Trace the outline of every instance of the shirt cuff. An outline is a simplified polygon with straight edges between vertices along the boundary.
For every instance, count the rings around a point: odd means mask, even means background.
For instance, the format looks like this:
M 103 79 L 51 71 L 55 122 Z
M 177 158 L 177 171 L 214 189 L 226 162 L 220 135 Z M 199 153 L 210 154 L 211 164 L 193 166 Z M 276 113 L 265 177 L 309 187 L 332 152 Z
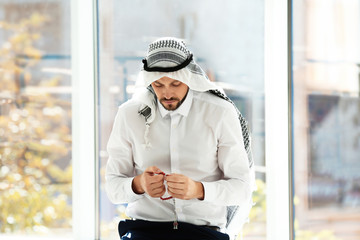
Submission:
M 132 188 L 132 184 L 134 177 L 132 178 L 127 179 L 127 183 L 125 184 L 126 188 L 126 192 L 129 200 L 129 202 L 133 202 L 142 198 L 143 198 L 144 194 L 138 194 L 134 193 L 133 189 Z
M 211 202 L 213 202 L 216 198 L 216 185 L 212 183 L 206 182 L 202 182 L 204 189 L 204 201 Z

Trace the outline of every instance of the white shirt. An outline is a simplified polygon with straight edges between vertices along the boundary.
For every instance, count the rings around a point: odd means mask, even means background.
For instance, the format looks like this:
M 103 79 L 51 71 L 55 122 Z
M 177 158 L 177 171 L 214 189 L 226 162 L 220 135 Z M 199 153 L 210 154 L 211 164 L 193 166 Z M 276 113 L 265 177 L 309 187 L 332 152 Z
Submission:
M 248 204 L 251 197 L 250 173 L 247 155 L 243 143 L 241 127 L 234 106 L 230 103 L 209 93 L 203 93 L 189 90 L 185 100 L 179 108 L 174 111 L 168 111 L 159 103 L 148 133 L 151 148 L 146 148 L 144 143 L 145 121 L 144 117 L 138 113 L 141 104 L 134 99 L 130 100 L 119 107 L 107 148 L 109 155 L 106 172 L 106 188 L 109 199 L 115 204 L 128 203 L 126 214 L 131 218 L 155 221 L 174 221 L 174 211 L 176 211 L 179 222 L 187 222 L 199 225 L 209 225 L 223 227 L 226 223 L 226 206 Z M 197 199 L 187 200 L 175 199 L 175 207 L 172 199 L 164 201 L 158 198 L 153 198 L 145 194 L 135 194 L 131 187 L 134 176 L 139 175 L 149 166 L 156 166 L 167 174 L 176 173 L 185 175 L 196 181 L 203 182 L 205 196 L 203 201 Z

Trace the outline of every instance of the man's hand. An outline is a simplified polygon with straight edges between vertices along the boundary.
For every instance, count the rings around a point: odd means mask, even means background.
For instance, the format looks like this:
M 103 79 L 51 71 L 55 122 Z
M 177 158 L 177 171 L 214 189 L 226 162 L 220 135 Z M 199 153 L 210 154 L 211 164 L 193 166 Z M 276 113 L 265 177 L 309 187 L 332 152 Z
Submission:
M 163 196 L 166 191 L 164 183 L 164 177 L 163 173 L 160 169 L 155 166 L 151 166 L 153 167 L 148 167 L 143 173 L 137 176 L 133 179 L 132 186 L 133 191 L 137 194 L 142 194 L 145 192 L 150 196 L 155 198 Z
M 180 174 L 169 174 L 171 175 L 166 175 L 165 179 L 167 182 L 168 189 L 167 187 L 168 192 L 172 197 L 187 200 L 196 198 L 200 200 L 204 200 L 204 189 L 202 183 L 200 182 L 195 181 L 188 177 Z

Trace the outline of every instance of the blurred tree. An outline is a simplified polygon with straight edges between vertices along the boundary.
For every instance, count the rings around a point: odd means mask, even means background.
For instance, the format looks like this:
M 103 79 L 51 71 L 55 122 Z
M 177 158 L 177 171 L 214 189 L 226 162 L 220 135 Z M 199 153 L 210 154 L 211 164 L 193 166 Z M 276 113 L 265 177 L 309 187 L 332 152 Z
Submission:
M 71 98 L 64 99 L 41 90 L 43 86 L 56 88 L 59 83 L 59 77 L 37 81 L 32 80 L 33 69 L 40 62 L 43 53 L 34 44 L 42 38 L 41 33 L 42 27 L 50 20 L 46 16 L 35 13 L 28 18 L 15 23 L 0 22 L 0 31 L 3 31 L 3 36 L 10 36 L 0 47 L 0 182 L 0 232 L 42 232 L 47 231 L 51 228 L 71 228 L 72 180 L 71 155 Z M 40 90 L 33 93 L 27 91 L 27 84 L 35 82 Z
M 254 192 L 252 197 L 254 205 L 251 210 L 249 216 L 249 223 L 245 224 L 241 233 L 238 235 L 237 240 L 239 240 L 243 239 L 243 237 L 260 236 L 266 238 L 266 185 L 264 181 L 260 179 L 256 179 L 256 182 L 257 190 Z
M 266 239 L 266 183 L 260 179 L 256 179 L 257 190 L 253 194 L 253 201 L 255 204 L 251 210 L 249 216 L 249 223 L 244 225 L 243 231 L 238 235 L 237 240 L 247 239 L 251 239 L 253 237 L 257 238 L 260 237 Z M 298 240 L 341 240 L 341 238 L 336 237 L 333 231 L 329 230 L 324 230 L 317 232 L 305 230 L 300 229 L 298 222 L 295 218 L 294 224 L 295 232 L 295 239 Z M 298 204 L 298 199 L 295 195 L 294 200 L 294 205 Z

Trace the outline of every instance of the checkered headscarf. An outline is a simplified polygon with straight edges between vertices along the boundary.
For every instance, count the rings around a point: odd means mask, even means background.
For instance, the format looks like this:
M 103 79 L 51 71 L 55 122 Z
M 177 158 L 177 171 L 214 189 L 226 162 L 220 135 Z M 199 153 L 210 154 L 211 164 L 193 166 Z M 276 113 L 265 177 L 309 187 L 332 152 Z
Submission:
M 191 52 L 182 40 L 174 38 L 161 38 L 150 44 L 148 50 L 146 58 L 143 61 L 144 65 L 138 76 L 137 85 L 140 86 L 147 87 L 153 82 L 165 76 L 182 82 L 188 86 L 193 90 L 202 92 L 210 90 L 221 89 L 212 82 L 211 82 L 203 70 L 195 61 Z

